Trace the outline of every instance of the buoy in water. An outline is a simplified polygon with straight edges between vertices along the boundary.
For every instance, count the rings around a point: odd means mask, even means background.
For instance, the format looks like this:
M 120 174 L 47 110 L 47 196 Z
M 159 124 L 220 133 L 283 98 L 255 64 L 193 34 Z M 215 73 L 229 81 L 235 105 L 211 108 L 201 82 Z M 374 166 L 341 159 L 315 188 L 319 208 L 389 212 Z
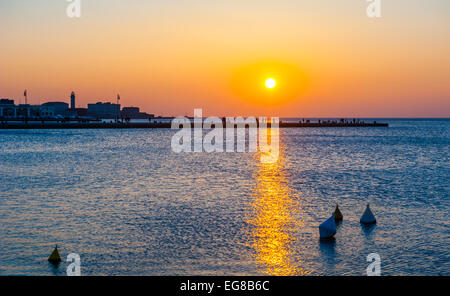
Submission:
M 370 208 L 369 204 L 368 204 L 365 211 L 362 216 L 360 220 L 360 223 L 365 224 L 374 224 L 376 223 L 376 219 Z
M 333 236 L 336 234 L 336 226 L 334 214 L 331 217 L 321 224 L 320 223 L 319 229 L 320 237 L 321 239 L 334 237 Z
M 343 216 L 340 210 L 339 209 L 338 205 L 336 205 L 336 208 L 334 213 L 335 221 L 341 221 L 343 220 Z
M 61 259 L 60 255 L 57 248 L 57 244 L 55 247 L 55 248 L 52 253 L 48 259 L 49 262 L 56 266 L 60 263 Z

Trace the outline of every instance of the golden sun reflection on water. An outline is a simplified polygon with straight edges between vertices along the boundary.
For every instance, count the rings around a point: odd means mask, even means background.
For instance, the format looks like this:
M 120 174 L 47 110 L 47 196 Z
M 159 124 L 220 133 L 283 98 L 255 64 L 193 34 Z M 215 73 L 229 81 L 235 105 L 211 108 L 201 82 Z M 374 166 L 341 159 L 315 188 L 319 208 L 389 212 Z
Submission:
M 259 167 L 256 173 L 256 185 L 254 189 L 253 204 L 253 211 L 252 216 L 248 219 L 248 223 L 252 226 L 251 241 L 250 245 L 254 252 L 256 262 L 261 272 L 270 275 L 282 276 L 301 275 L 307 275 L 312 273 L 303 269 L 301 260 L 295 257 L 293 250 L 296 240 L 295 235 L 298 229 L 305 224 L 301 219 L 301 203 L 300 194 L 291 189 L 288 185 L 287 177 L 283 169 L 282 147 L 280 142 L 280 151 L 277 162 L 271 163 L 258 163 Z

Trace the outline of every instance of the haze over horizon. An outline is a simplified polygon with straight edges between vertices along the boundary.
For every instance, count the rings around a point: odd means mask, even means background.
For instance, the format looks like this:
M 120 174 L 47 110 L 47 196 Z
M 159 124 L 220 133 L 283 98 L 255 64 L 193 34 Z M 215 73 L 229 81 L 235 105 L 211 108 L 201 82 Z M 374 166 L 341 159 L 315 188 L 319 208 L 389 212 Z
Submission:
M 10 98 L 23 103 L 23 90 L 28 89 L 29 103 L 38 104 L 47 101 L 69 101 L 70 91 L 77 92 L 77 107 L 104 100 L 114 102 L 119 92 L 122 106 L 139 106 L 143 111 L 165 116 L 192 115 L 194 108 L 202 108 L 204 115 L 236 116 L 323 117 L 450 117 L 450 2 L 446 0 L 408 0 L 382 1 L 382 18 L 376 19 L 366 17 L 367 0 L 316 0 L 245 1 L 185 0 L 151 1 L 137 0 L 110 0 L 82 1 L 82 17 L 73 19 L 66 16 L 67 1 L 32 1 L 20 0 L 10 1 L 0 0 L 0 98 Z M 264 83 L 271 78 L 277 83 L 269 88 Z

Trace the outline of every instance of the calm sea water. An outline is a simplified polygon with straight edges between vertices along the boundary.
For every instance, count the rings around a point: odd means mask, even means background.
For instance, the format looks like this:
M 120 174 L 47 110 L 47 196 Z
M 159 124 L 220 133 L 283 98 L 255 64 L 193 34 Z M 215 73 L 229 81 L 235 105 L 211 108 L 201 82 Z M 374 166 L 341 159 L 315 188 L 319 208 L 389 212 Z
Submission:
M 64 275 L 68 264 L 64 262 L 56 269 L 46 261 L 56 243 L 64 260 L 69 253 L 80 253 L 82 275 L 364 275 L 367 267 L 366 256 L 374 252 L 381 255 L 382 275 L 450 275 L 450 205 L 449 201 L 450 177 L 449 149 L 450 145 L 450 120 L 382 120 L 391 124 L 390 128 L 328 128 L 284 129 L 280 131 L 281 153 L 278 163 L 261 165 L 258 154 L 226 153 L 174 154 L 170 148 L 172 130 L 0 130 L 0 275 Z M 333 242 L 319 242 L 318 225 L 330 216 L 338 202 L 345 218 Z M 379 224 L 371 228 L 363 228 L 358 220 L 369 202 Z

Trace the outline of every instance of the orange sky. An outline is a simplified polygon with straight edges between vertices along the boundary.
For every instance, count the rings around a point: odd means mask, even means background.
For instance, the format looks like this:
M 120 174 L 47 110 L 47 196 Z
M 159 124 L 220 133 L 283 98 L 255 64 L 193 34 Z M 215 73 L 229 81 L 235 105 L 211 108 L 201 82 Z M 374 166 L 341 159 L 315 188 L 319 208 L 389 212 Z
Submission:
M 81 19 L 70 19 L 65 15 L 66 1 L 39 0 L 40 5 L 23 0 L 0 2 L 0 97 L 9 97 L 21 102 L 24 89 L 28 89 L 30 103 L 36 104 L 52 100 L 67 100 L 72 89 L 78 94 L 77 105 L 82 108 L 89 102 L 112 101 L 119 92 L 124 106 L 140 106 L 144 111 L 161 115 L 193 115 L 193 108 L 203 108 L 203 115 L 266 115 L 286 117 L 450 117 L 450 5 L 448 1 L 434 0 L 425 1 L 411 0 L 384 1 L 382 19 L 369 19 L 365 13 L 367 2 L 362 0 L 274 1 L 255 0 L 241 1 L 185 0 L 171 1 L 83 1 Z M 277 86 L 270 91 L 264 87 L 265 76 L 276 78 Z

